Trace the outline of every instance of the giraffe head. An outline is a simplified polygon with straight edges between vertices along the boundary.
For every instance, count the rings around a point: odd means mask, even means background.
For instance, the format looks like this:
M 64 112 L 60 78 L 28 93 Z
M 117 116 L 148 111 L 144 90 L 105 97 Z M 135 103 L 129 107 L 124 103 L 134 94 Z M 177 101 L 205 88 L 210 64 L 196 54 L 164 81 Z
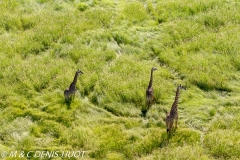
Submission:
M 154 67 L 153 66 L 151 70 L 154 71 L 158 69 Z
M 181 83 L 178 87 L 179 90 L 184 89 L 182 90 L 186 90 L 186 87 L 181 85 Z
M 78 69 L 76 73 L 81 74 L 83 74 L 83 72 Z

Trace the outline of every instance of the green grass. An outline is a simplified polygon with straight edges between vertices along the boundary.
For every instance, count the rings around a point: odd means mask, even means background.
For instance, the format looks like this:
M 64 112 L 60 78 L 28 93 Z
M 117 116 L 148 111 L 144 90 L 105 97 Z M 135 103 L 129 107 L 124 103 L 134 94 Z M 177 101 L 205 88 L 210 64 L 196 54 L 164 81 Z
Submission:
M 126 1 L 94 0 L 90 1 L 68 0 L 56 1 L 48 0 L 2 0 L 0 4 L 0 100 L 0 156 L 3 151 L 60 151 L 73 151 L 86 150 L 85 159 L 224 159 L 239 159 L 239 131 L 240 119 L 239 115 L 240 71 L 239 39 L 240 35 L 239 23 L 240 19 L 240 3 L 236 0 L 221 1 L 215 0 L 192 1 L 188 0 L 160 1 L 149 0 L 139 1 Z M 177 132 L 169 139 L 167 138 L 165 123 L 166 111 L 169 111 L 174 99 L 177 84 L 185 85 L 188 89 L 181 92 L 179 103 L 179 118 Z M 155 102 L 145 118 L 141 118 L 141 109 L 145 104 L 145 91 L 149 82 L 150 70 L 153 66 L 159 69 L 154 72 L 154 90 Z M 63 92 L 70 84 L 77 69 L 83 70 L 84 74 L 79 76 L 75 98 L 71 105 L 65 103 Z

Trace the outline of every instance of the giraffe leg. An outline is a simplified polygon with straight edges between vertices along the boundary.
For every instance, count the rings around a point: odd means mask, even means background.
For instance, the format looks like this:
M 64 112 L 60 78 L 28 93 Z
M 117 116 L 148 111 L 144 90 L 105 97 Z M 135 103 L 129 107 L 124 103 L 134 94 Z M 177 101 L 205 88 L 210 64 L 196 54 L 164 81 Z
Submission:
M 168 125 L 168 131 L 169 137 L 171 134 L 172 127 L 173 125 L 173 121 L 171 120 Z
M 175 132 L 177 128 L 177 124 L 178 120 L 179 119 L 175 118 L 173 124 L 174 122 L 173 131 L 174 132 Z
M 177 128 L 178 119 L 178 116 L 177 114 L 175 121 L 175 132 Z
M 166 123 L 167 133 L 168 135 L 170 130 L 169 129 L 169 122 L 167 118 L 166 119 Z
M 73 99 L 75 99 L 75 94 L 77 90 L 78 89 L 75 89 L 73 95 Z
M 72 99 L 75 99 L 75 92 L 72 97 Z
M 150 109 L 151 105 L 150 101 L 148 99 L 147 104 L 147 111 Z
M 142 110 L 142 117 L 146 117 L 148 111 L 150 107 L 150 102 L 148 100 L 148 98 L 144 107 L 143 106 L 141 112 Z

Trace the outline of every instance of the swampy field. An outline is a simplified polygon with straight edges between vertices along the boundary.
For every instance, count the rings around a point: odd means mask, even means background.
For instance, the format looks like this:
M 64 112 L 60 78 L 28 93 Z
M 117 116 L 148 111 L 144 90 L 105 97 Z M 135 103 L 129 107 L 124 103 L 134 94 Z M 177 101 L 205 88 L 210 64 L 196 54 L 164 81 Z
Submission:
M 148 160 L 190 160 L 240 159 L 240 11 L 240 2 L 236 0 L 64 0 L 0 0 L 0 7 L 0 153 L 0 159 L 51 159 Z M 186 90 L 181 90 L 178 107 L 178 128 L 171 138 L 167 137 L 165 119 L 174 101 L 176 89 L 179 84 L 185 85 Z M 141 117 L 141 110 L 146 104 L 146 92 L 152 66 L 157 68 L 153 75 L 154 102 L 146 117 Z M 70 104 L 65 102 L 63 93 L 73 80 L 75 72 L 79 69 L 84 73 L 78 76 L 76 96 Z M 36 152 L 47 152 L 58 153 L 63 152 L 86 151 L 83 157 L 51 156 L 35 156 Z M 13 152 L 17 152 L 14 158 Z

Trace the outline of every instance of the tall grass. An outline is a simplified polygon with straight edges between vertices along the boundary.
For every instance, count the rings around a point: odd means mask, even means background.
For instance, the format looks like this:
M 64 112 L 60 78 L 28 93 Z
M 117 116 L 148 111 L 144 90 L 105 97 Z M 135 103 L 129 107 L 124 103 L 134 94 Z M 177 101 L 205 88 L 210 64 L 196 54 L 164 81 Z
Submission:
M 164 0 L 160 1 L 120 1 L 98 0 L 90 1 L 66 0 L 62 1 L 30 0 L 26 1 L 4 0 L 0 2 L 0 88 L 0 125 L 4 127 L 0 131 L 0 152 L 14 150 L 23 151 L 42 150 L 46 151 L 63 150 L 87 150 L 86 159 L 239 159 L 239 118 L 238 113 L 239 107 L 239 72 L 240 68 L 239 53 L 239 37 L 240 3 L 235 0 L 221 1 L 217 0 L 201 1 L 180 0 L 168 1 Z M 171 139 L 167 138 L 165 123 L 166 112 L 169 111 L 174 100 L 176 88 L 178 84 L 186 86 L 187 90 L 180 93 L 178 110 L 179 114 L 178 129 Z M 150 70 L 153 66 L 159 69 L 153 74 L 154 103 L 146 118 L 140 117 L 141 109 L 145 104 L 145 91 L 148 85 L 150 76 Z M 77 69 L 82 70 L 84 74 L 78 78 L 76 95 L 71 104 L 66 104 L 64 99 L 63 92 L 70 84 Z

